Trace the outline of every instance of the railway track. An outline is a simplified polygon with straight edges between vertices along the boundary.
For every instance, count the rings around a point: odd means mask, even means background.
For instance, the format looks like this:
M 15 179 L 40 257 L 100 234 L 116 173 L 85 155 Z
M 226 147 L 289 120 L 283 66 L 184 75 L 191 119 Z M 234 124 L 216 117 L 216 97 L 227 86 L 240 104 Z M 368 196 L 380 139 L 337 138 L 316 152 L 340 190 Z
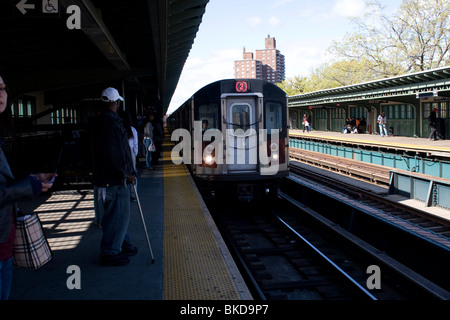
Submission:
M 318 152 L 310 151 L 291 147 L 289 150 L 289 155 L 291 159 L 342 174 L 350 176 L 354 178 L 380 185 L 385 186 L 389 185 L 389 169 L 385 167 L 345 158 L 325 154 Z
M 447 262 L 450 255 L 449 222 L 445 220 L 409 206 L 405 206 L 392 201 L 388 201 L 385 197 L 342 182 L 341 178 L 332 178 L 327 174 L 319 174 L 303 166 L 296 167 L 294 162 L 291 166 L 291 176 L 285 180 L 281 190 L 286 191 L 287 196 L 298 202 L 304 209 L 325 214 L 318 219 L 325 219 L 331 228 L 338 228 L 354 237 L 361 238 L 367 245 L 377 249 L 370 249 L 372 255 L 377 256 L 383 261 L 385 257 L 393 263 L 388 268 L 392 270 L 398 269 L 399 273 L 404 275 L 433 296 L 446 299 L 450 288 L 450 282 L 446 272 L 450 266 Z
M 272 300 L 378 300 L 364 285 L 357 281 L 329 257 L 331 250 L 336 257 L 338 250 L 332 250 L 330 244 L 325 245 L 323 240 L 317 236 L 310 240 L 303 236 L 293 227 L 281 217 L 276 218 L 273 210 L 261 207 L 255 208 L 254 204 L 241 204 L 232 208 L 221 205 L 210 209 L 223 235 L 245 273 L 256 298 Z M 353 264 L 350 260 L 340 257 L 341 261 L 347 261 L 348 266 Z M 303 233 L 308 233 L 311 237 L 311 232 L 303 231 Z M 321 244 L 322 248 L 317 247 Z
M 209 204 L 210 210 L 221 232 L 242 269 L 247 276 L 249 287 L 253 287 L 253 294 L 256 298 L 272 300 L 396 300 L 423 299 L 450 299 L 450 294 L 394 260 L 359 239 L 330 222 L 326 223 L 324 218 L 312 219 L 309 211 L 295 200 L 280 192 L 280 197 L 269 205 L 255 206 L 255 204 L 231 203 Z M 381 267 L 382 276 L 379 280 L 382 284 L 380 289 L 369 288 L 369 278 L 368 269 L 371 266 Z
M 228 200 L 213 202 L 207 201 L 210 211 L 242 270 L 246 275 L 255 298 L 273 300 L 405 300 L 430 299 L 450 300 L 450 282 L 446 274 L 449 266 L 450 249 L 445 245 L 449 230 L 444 221 L 432 221 L 410 207 L 401 207 L 369 192 L 343 184 L 340 178 L 335 179 L 291 166 L 291 173 L 297 171 L 282 182 L 278 198 L 273 201 L 259 205 L 243 203 L 232 203 Z M 372 270 L 379 270 L 376 280 L 378 287 L 370 283 Z M 434 238 L 427 238 L 424 232 L 432 234 Z M 415 227 L 423 234 L 414 233 Z
M 321 185 L 327 188 L 328 187 L 335 191 L 371 208 L 377 209 L 381 212 L 398 219 L 392 223 L 399 223 L 406 227 L 410 227 L 420 233 L 425 237 L 429 237 L 431 241 L 436 241 L 445 246 L 450 246 L 450 221 L 422 210 L 396 202 L 386 198 L 385 194 L 376 194 L 370 190 L 366 190 L 357 185 L 348 184 L 348 183 L 343 184 L 341 179 L 330 177 L 329 175 L 311 171 L 304 167 L 300 166 L 294 162 L 291 162 L 290 167 L 291 173 L 294 173 L 298 179 L 303 179 L 307 176 L 307 180 Z M 368 181 L 373 174 L 369 167 L 371 166 L 365 165 L 365 171 L 368 172 Z M 375 171 L 380 172 L 378 166 L 375 166 Z M 362 170 L 360 173 L 362 177 Z

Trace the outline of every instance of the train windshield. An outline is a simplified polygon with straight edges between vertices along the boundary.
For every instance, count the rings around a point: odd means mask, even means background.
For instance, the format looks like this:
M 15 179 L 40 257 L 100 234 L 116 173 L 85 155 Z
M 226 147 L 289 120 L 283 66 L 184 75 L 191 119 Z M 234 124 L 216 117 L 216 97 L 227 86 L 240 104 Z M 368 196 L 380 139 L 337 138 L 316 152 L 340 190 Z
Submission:
M 198 109 L 198 116 L 199 116 L 198 120 L 202 121 L 203 130 L 212 129 L 220 129 L 219 126 L 219 108 L 217 104 L 207 104 L 205 105 L 201 105 Z
M 242 129 L 245 133 L 250 127 L 251 124 L 250 121 L 251 114 L 250 116 L 251 109 L 250 105 L 246 104 L 236 104 L 232 106 L 232 126 L 233 130 L 240 129 Z
M 282 104 L 278 103 L 269 102 L 265 104 L 265 128 L 268 130 L 269 134 L 271 129 L 278 129 L 283 132 L 282 123 L 282 114 L 283 116 L 282 109 L 283 111 Z

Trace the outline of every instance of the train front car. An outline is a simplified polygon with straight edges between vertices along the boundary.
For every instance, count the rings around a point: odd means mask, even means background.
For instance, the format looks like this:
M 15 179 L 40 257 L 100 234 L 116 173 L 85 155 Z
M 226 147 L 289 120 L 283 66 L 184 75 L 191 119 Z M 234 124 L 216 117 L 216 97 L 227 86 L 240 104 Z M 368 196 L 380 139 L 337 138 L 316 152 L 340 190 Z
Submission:
M 191 135 L 191 147 L 192 153 L 190 169 L 200 188 L 208 190 L 210 194 L 236 197 L 241 200 L 257 200 L 275 195 L 282 177 L 288 175 L 288 139 L 287 116 L 287 97 L 283 90 L 271 83 L 262 80 L 250 79 L 236 80 L 232 79 L 215 82 L 206 86 L 198 91 L 182 108 L 191 108 L 191 121 L 188 129 Z M 180 110 L 179 114 L 188 114 Z

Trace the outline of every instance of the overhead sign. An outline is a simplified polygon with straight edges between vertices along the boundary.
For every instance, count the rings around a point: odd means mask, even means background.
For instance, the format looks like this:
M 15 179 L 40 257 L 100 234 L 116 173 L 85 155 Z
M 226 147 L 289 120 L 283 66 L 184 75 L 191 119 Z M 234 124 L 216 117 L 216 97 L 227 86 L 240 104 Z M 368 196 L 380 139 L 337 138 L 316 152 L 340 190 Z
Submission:
M 59 0 L 19 0 L 21 1 L 16 0 L 15 6 L 15 10 L 14 12 L 16 16 L 33 17 L 59 17 L 60 11 L 60 7 Z

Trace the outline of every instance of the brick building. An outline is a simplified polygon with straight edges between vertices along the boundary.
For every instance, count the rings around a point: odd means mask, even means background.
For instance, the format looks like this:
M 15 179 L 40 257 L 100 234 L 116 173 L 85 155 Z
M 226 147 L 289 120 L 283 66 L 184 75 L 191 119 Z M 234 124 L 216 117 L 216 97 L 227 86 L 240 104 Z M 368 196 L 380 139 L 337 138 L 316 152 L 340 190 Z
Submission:
M 276 40 L 269 35 L 265 40 L 265 49 L 260 50 L 256 50 L 255 54 L 246 51 L 245 46 L 243 50 L 243 60 L 236 60 L 234 63 L 234 71 L 236 79 L 243 78 L 251 78 L 262 79 L 274 83 L 280 83 L 285 80 L 285 59 L 284 55 L 280 53 L 280 51 L 276 49 Z

